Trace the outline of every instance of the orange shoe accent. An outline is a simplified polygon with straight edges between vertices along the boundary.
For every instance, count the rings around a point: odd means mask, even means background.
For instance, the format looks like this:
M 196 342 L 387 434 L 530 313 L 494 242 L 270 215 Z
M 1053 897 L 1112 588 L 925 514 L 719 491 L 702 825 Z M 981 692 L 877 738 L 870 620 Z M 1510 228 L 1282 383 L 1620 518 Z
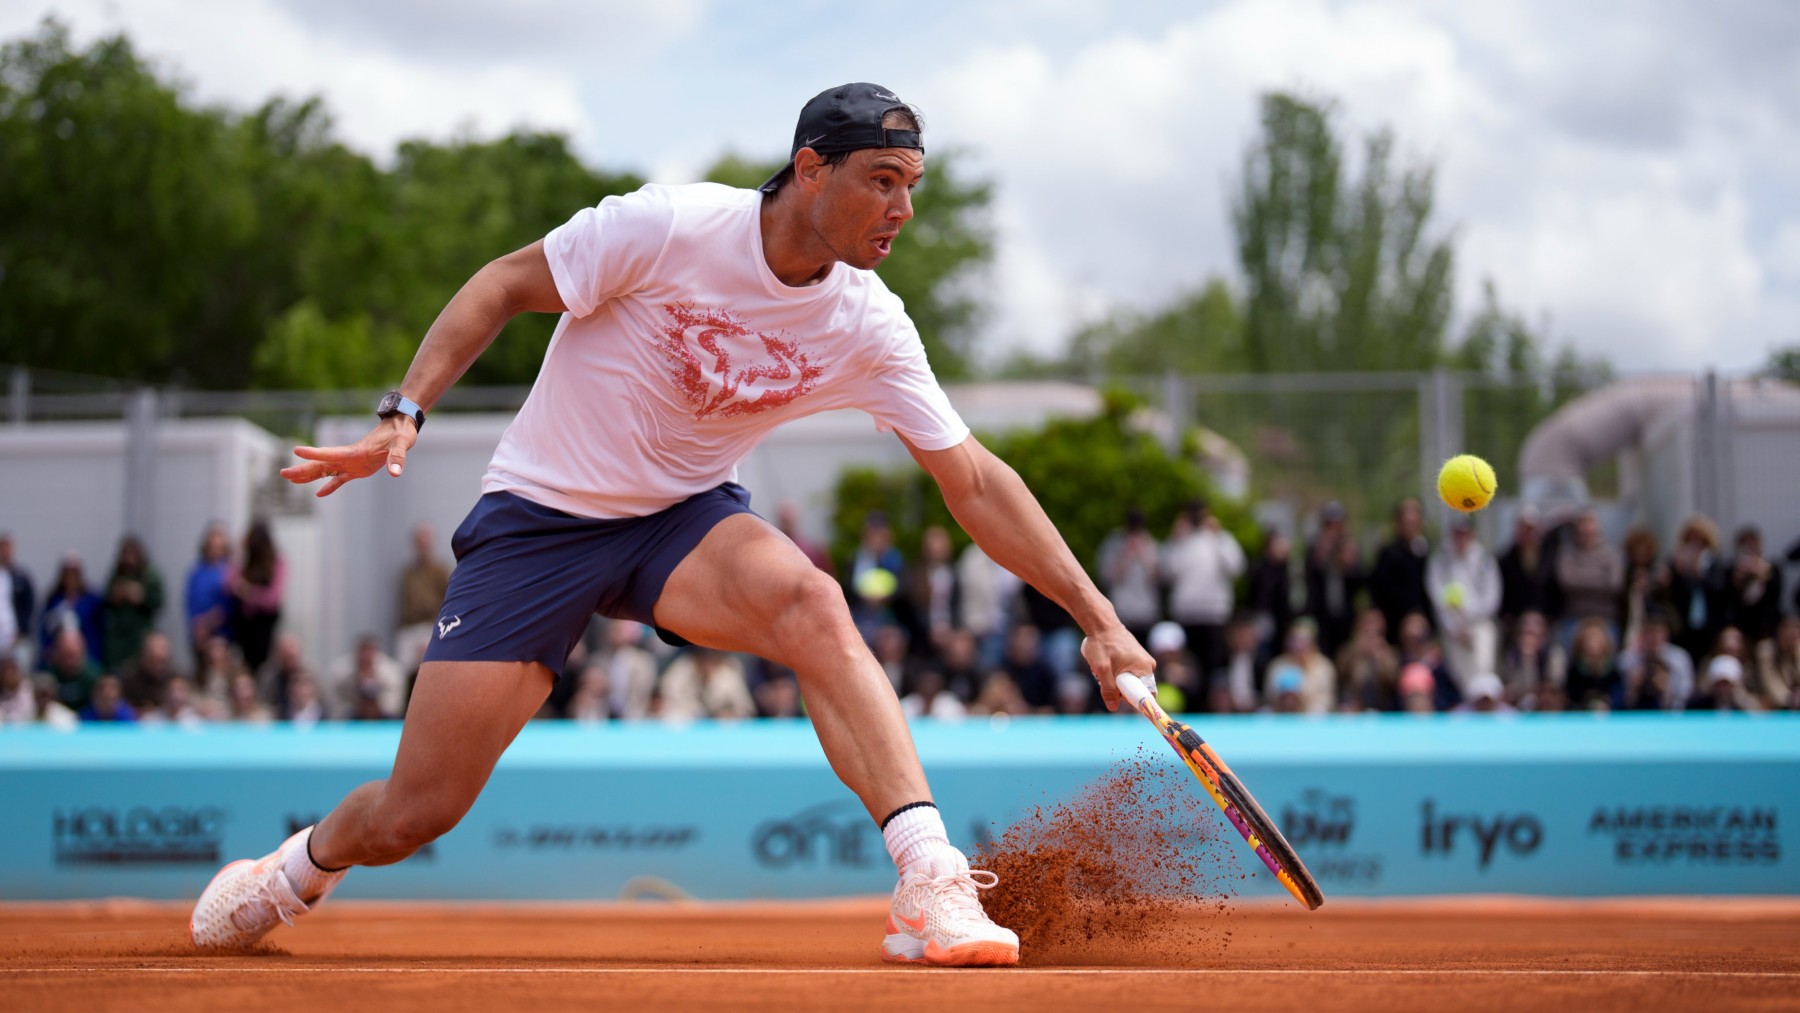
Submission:
M 890 913 L 890 919 L 896 920 L 916 934 L 925 932 L 926 914 L 922 911 L 915 919 L 909 919 L 904 916 L 898 916 Z
M 925 947 L 924 962 L 937 966 L 969 967 L 980 966 L 1013 966 L 1019 962 L 1019 950 L 1002 942 L 977 941 L 946 948 L 941 947 L 934 941 L 929 941 Z

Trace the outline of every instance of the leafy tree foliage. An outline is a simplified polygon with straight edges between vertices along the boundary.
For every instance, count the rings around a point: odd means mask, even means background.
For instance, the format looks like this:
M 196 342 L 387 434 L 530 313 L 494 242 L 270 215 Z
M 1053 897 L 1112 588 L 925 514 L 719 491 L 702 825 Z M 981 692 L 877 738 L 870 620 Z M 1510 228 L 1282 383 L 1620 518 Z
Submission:
M 1087 419 L 1054 419 L 1041 428 L 981 437 L 985 445 L 1019 473 L 1084 566 L 1092 573 L 1102 539 L 1122 523 L 1127 505 L 1142 508 L 1152 530 L 1163 536 L 1185 503 L 1204 499 L 1249 552 L 1260 544 L 1255 522 L 1244 505 L 1217 497 L 1206 475 L 1189 455 L 1169 455 L 1157 439 L 1132 423 L 1142 403 L 1124 393 L 1108 392 L 1103 412 Z M 875 509 L 887 513 L 897 544 L 908 558 L 916 558 L 923 528 L 935 525 L 947 528 L 959 549 L 970 541 L 953 520 L 933 481 L 917 467 L 909 465 L 894 470 L 852 469 L 841 476 L 835 492 L 832 537 L 833 554 L 842 561 L 853 556 L 865 518 Z

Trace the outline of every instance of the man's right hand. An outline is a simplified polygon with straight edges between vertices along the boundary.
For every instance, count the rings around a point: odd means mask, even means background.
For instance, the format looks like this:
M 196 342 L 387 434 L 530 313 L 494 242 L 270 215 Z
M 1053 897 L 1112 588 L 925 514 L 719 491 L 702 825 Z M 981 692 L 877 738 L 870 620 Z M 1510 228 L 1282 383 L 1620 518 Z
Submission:
M 281 470 L 282 477 L 295 484 L 304 485 L 322 478 L 329 480 L 315 494 L 320 497 L 328 496 L 349 481 L 371 475 L 384 466 L 390 475 L 397 477 L 402 474 L 406 454 L 416 441 L 418 433 L 414 420 L 402 414 L 380 421 L 371 432 L 354 444 L 324 448 L 302 446 L 294 448 L 294 454 L 306 461 Z

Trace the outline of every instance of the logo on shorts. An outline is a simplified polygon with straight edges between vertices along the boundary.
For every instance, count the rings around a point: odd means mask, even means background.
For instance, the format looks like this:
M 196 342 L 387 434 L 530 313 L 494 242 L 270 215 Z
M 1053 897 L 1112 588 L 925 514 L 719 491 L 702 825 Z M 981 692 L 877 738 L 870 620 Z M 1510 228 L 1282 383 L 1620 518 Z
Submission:
M 746 416 L 782 407 L 815 390 L 826 365 L 812 362 L 794 339 L 779 332 L 771 334 L 751 330 L 743 319 L 727 310 L 702 308 L 689 303 L 664 304 L 669 320 L 658 335 L 658 350 L 671 363 L 670 378 L 694 410 L 694 418 Z
M 439 639 L 441 640 L 461 624 L 460 616 L 455 616 L 448 622 L 441 619 L 437 622 L 437 626 L 439 633 Z

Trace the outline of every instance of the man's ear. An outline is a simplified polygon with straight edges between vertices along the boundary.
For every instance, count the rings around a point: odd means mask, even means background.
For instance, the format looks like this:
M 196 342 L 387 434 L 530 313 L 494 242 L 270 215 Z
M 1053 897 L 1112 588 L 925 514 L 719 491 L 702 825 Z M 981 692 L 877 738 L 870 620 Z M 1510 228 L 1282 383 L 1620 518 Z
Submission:
M 825 174 L 832 168 L 825 164 L 824 157 L 810 147 L 804 147 L 794 156 L 793 167 L 793 175 L 796 182 L 808 189 L 815 189 L 823 184 Z

